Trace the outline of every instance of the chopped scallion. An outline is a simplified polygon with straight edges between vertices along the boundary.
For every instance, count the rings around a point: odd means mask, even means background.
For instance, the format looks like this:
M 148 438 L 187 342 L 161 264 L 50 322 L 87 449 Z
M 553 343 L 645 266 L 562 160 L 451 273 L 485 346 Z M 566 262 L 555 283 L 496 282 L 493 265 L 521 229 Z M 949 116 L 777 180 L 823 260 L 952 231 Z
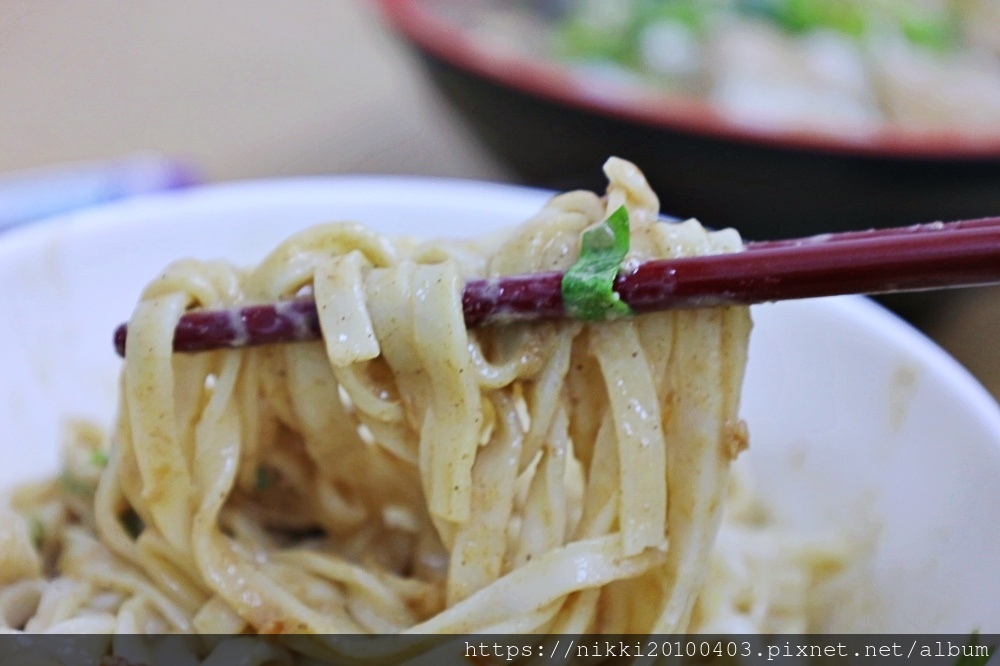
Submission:
M 630 242 L 629 217 L 626 208 L 622 206 L 612 213 L 607 220 L 584 231 L 582 238 L 579 258 L 565 274 L 561 285 L 564 304 L 567 314 L 576 319 L 589 320 L 614 319 L 632 314 L 631 309 L 614 290 L 613 286 L 622 262 L 628 252 Z

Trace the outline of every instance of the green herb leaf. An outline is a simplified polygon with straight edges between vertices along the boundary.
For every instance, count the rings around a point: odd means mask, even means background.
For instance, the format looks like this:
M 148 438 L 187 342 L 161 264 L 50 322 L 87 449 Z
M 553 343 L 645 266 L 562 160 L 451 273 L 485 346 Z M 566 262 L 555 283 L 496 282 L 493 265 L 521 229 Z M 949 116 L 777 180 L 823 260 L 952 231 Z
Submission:
M 555 47 L 560 56 L 576 60 L 605 60 L 625 64 L 632 61 L 632 48 L 625 36 L 610 30 L 605 30 L 580 20 L 570 20 L 559 27 L 555 35 Z
M 109 461 L 108 455 L 102 451 L 95 451 L 91 453 L 90 462 L 96 467 L 102 468 L 106 467 Z
M 983 646 L 978 639 L 979 633 L 977 629 L 971 633 L 962 654 L 955 663 L 955 666 L 984 666 L 990 661 L 991 657 L 997 646 Z
M 680 24 L 692 31 L 697 33 L 704 29 L 715 4 L 704 0 L 674 0 L 670 2 L 665 2 L 654 0 L 649 0 L 640 4 L 636 11 L 636 19 L 639 29 L 634 36 L 637 40 L 642 29 L 656 23 L 666 21 Z
M 580 256 L 575 263 L 564 275 L 561 286 L 564 304 L 567 314 L 575 319 L 588 320 L 614 319 L 632 314 L 632 310 L 612 288 L 620 267 L 629 249 L 629 219 L 627 209 L 623 206 L 612 213 L 607 220 L 584 231 L 582 236 Z
M 864 34 L 867 26 L 867 18 L 862 4 L 840 0 L 784 0 L 779 20 L 787 30 L 797 33 L 804 33 L 823 29 L 832 30 L 853 37 L 858 37 Z
M 946 51 L 956 46 L 960 40 L 960 28 L 957 21 L 954 17 L 947 14 L 937 16 L 914 10 L 901 14 L 899 21 L 902 31 L 909 41 L 918 46 L 937 51 Z

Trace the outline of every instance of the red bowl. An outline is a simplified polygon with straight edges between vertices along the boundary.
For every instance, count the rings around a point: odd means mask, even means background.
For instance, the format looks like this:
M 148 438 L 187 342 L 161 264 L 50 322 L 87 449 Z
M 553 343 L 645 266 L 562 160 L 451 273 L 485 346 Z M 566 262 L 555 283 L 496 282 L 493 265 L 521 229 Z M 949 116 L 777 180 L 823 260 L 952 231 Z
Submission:
M 528 183 L 559 188 L 601 186 L 600 166 L 608 155 L 619 155 L 639 164 L 660 196 L 665 211 L 682 216 L 696 216 L 710 226 L 737 226 L 747 237 L 770 238 L 928 221 L 1000 214 L 1000 135 L 982 136 L 948 132 L 926 133 L 890 126 L 865 136 L 748 127 L 728 120 L 703 101 L 641 89 L 617 90 L 615 95 L 595 94 L 596 85 L 554 62 L 488 47 L 433 10 L 425 0 L 378 0 L 389 23 L 421 58 L 438 89 L 462 112 L 485 145 Z

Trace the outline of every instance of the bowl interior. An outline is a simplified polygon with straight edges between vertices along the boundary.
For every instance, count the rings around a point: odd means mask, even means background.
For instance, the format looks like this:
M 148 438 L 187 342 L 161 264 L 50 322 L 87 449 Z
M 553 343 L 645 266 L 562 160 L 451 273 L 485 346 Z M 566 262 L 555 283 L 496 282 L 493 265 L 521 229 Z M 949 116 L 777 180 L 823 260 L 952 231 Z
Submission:
M 992 559 L 1000 549 L 1000 483 L 1000 411 L 985 391 L 947 355 L 898 319 L 861 298 L 839 298 L 757 307 L 743 407 L 753 438 L 747 461 L 754 467 L 762 494 L 783 520 L 804 531 L 838 530 L 846 534 L 877 534 L 873 553 L 864 563 L 850 609 L 830 612 L 828 629 L 1000 633 L 1000 573 Z M 498 185 L 400 178 L 336 178 L 238 184 L 149 197 L 90 211 L 0 236 L 0 309 L 8 322 L 0 331 L 0 488 L 56 471 L 60 425 L 65 417 L 85 417 L 107 426 L 114 418 L 119 360 L 112 351 L 113 327 L 127 319 L 142 287 L 169 261 L 187 256 L 253 263 L 286 236 L 309 224 L 334 219 L 354 219 L 384 232 L 428 236 L 475 236 L 517 223 L 534 213 L 550 195 L 541 191 Z

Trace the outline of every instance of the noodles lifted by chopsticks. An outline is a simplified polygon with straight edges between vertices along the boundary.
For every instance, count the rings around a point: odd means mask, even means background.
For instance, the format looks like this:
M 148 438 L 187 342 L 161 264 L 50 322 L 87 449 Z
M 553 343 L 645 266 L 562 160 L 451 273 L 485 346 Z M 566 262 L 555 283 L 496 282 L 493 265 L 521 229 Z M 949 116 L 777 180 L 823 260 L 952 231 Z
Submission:
M 731 462 L 746 445 L 746 430 L 737 415 L 751 321 L 745 308 L 680 311 L 600 323 L 564 322 L 465 330 L 459 297 L 465 279 L 569 268 L 579 251 L 581 232 L 624 204 L 633 223 L 629 260 L 739 251 L 742 243 L 735 231 L 707 232 L 696 222 L 658 224 L 658 200 L 635 165 L 612 158 L 605 167 L 610 183 L 606 198 L 580 191 L 555 197 L 540 213 L 503 239 L 489 244 L 393 241 L 353 223 L 322 224 L 291 237 L 249 272 L 221 263 L 177 262 L 147 287 L 130 321 L 118 424 L 109 446 L 93 431 L 73 442 L 63 481 L 21 490 L 4 544 L 0 602 L 9 626 L 34 631 L 270 633 L 673 632 L 689 630 L 721 516 Z M 324 341 L 187 355 L 171 354 L 172 332 L 183 311 L 289 298 L 310 289 L 318 302 Z

